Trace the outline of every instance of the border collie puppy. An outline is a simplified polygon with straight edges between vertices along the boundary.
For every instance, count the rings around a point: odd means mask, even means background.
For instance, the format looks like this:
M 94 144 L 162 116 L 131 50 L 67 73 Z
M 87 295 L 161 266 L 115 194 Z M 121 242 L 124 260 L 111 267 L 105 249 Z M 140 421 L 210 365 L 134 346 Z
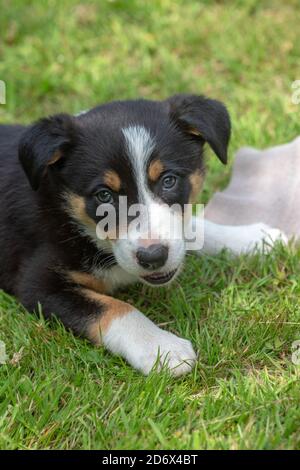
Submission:
M 17 125 L 0 125 L 0 288 L 17 297 L 28 310 L 34 311 L 40 303 L 46 318 L 57 316 L 65 326 L 76 334 L 87 338 L 97 345 L 102 344 L 113 353 L 121 355 L 134 367 L 147 375 L 155 364 L 160 369 L 164 364 L 176 376 L 190 371 L 197 357 L 190 342 L 158 327 L 133 306 L 110 295 L 116 289 L 137 281 L 156 286 L 166 284 L 176 277 L 184 261 L 186 247 L 184 239 L 169 237 L 165 222 L 170 207 L 175 203 L 184 209 L 185 204 L 194 201 L 200 190 L 204 173 L 203 148 L 206 141 L 221 161 L 226 164 L 228 143 L 230 136 L 230 121 L 226 108 L 220 102 L 199 96 L 177 95 L 163 101 L 134 100 L 114 102 L 102 105 L 76 116 L 61 114 L 42 119 L 29 127 Z M 97 225 L 105 218 L 96 211 L 103 205 L 113 207 L 119 217 L 121 196 L 126 196 L 128 205 L 142 204 L 148 208 L 151 221 L 151 238 L 134 235 L 118 223 L 117 236 L 102 238 L 97 235 Z M 205 230 L 205 241 L 208 251 L 216 251 L 226 246 L 240 252 L 249 240 L 240 240 L 240 231 L 207 223 Z M 130 222 L 130 216 L 125 213 L 125 221 Z

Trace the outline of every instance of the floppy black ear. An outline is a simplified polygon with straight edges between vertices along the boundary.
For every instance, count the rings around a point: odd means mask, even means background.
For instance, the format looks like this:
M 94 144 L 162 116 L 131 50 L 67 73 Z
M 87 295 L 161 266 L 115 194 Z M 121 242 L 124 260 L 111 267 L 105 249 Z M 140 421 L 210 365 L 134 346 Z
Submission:
M 227 109 L 221 102 L 201 96 L 180 94 L 172 97 L 167 100 L 170 106 L 170 116 L 184 131 L 207 142 L 211 147 L 222 163 L 227 164 L 227 152 L 230 136 L 231 127 L 229 115 Z
M 39 188 L 42 178 L 46 174 L 48 166 L 54 164 L 63 157 L 65 152 L 72 144 L 74 137 L 74 122 L 71 116 L 64 114 L 61 114 L 42 119 L 28 128 L 21 137 L 19 144 L 19 160 L 27 176 L 33 190 L 37 190 Z

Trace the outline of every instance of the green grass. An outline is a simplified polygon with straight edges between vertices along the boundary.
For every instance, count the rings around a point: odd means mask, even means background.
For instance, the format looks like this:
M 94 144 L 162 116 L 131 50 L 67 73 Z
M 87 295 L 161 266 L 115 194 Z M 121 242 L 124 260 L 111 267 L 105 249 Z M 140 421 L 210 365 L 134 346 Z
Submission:
M 300 338 L 300 252 L 278 246 L 272 255 L 231 260 L 226 254 L 199 259 L 188 256 L 185 271 L 171 289 L 154 290 L 136 287 L 121 295 L 154 320 L 174 332 L 191 339 L 199 354 L 198 365 L 191 375 L 175 380 L 165 374 L 153 374 L 146 378 L 131 369 L 124 361 L 73 337 L 58 324 L 51 327 L 41 318 L 33 317 L 5 293 L 0 293 L 0 339 L 5 342 L 10 361 L 0 367 L 0 448 L 110 449 L 161 448 L 195 449 L 300 448 L 300 399 L 299 394 L 300 368 L 291 362 L 292 341 Z M 231 155 L 243 144 L 263 147 L 288 141 L 299 134 L 299 107 L 291 103 L 291 83 L 300 77 L 299 0 L 199 2 L 190 0 L 114 1 L 95 2 L 0 0 L 0 78 L 7 83 L 7 105 L 0 105 L 0 122 L 28 122 L 47 114 L 62 111 L 76 112 L 103 101 L 131 97 L 163 98 L 173 93 L 188 91 L 207 94 L 225 101 L 231 113 L 233 124 Z M 224 169 L 210 153 L 207 179 L 202 200 L 207 201 L 213 191 L 225 185 L 230 175 L 230 166 Z

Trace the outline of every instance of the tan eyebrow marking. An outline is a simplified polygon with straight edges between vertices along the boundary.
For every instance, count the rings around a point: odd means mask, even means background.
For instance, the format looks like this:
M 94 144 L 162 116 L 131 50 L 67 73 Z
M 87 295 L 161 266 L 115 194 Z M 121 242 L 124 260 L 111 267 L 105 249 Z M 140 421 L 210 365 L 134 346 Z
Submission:
M 158 180 L 164 169 L 164 167 L 162 163 L 159 159 L 152 161 L 149 166 L 148 173 L 149 179 L 154 182 Z
M 54 153 L 48 162 L 48 164 L 49 166 L 55 163 L 59 160 L 60 160 L 62 156 L 62 152 L 59 150 L 55 151 Z
M 189 176 L 189 178 L 191 186 L 191 191 L 189 201 L 191 203 L 195 202 L 198 195 L 202 187 L 204 179 L 204 176 L 199 169 Z
M 194 128 L 189 128 L 188 131 L 189 134 L 197 136 L 202 136 L 202 134 L 198 129 Z
M 121 180 L 119 176 L 116 172 L 112 170 L 108 170 L 105 174 L 104 177 L 104 181 L 106 185 L 112 189 L 112 190 L 117 192 L 120 191 L 121 185 Z

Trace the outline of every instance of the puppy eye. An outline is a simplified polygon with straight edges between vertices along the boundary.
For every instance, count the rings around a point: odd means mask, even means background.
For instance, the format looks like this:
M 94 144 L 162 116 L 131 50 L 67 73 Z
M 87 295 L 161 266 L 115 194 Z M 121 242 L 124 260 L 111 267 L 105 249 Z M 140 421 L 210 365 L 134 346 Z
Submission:
M 173 175 L 167 175 L 163 177 L 162 182 L 162 187 L 165 189 L 170 189 L 174 187 L 176 185 L 177 181 L 177 177 Z
M 101 203 L 105 203 L 108 204 L 113 202 L 113 197 L 112 193 L 108 190 L 100 190 L 96 195 L 97 200 Z

